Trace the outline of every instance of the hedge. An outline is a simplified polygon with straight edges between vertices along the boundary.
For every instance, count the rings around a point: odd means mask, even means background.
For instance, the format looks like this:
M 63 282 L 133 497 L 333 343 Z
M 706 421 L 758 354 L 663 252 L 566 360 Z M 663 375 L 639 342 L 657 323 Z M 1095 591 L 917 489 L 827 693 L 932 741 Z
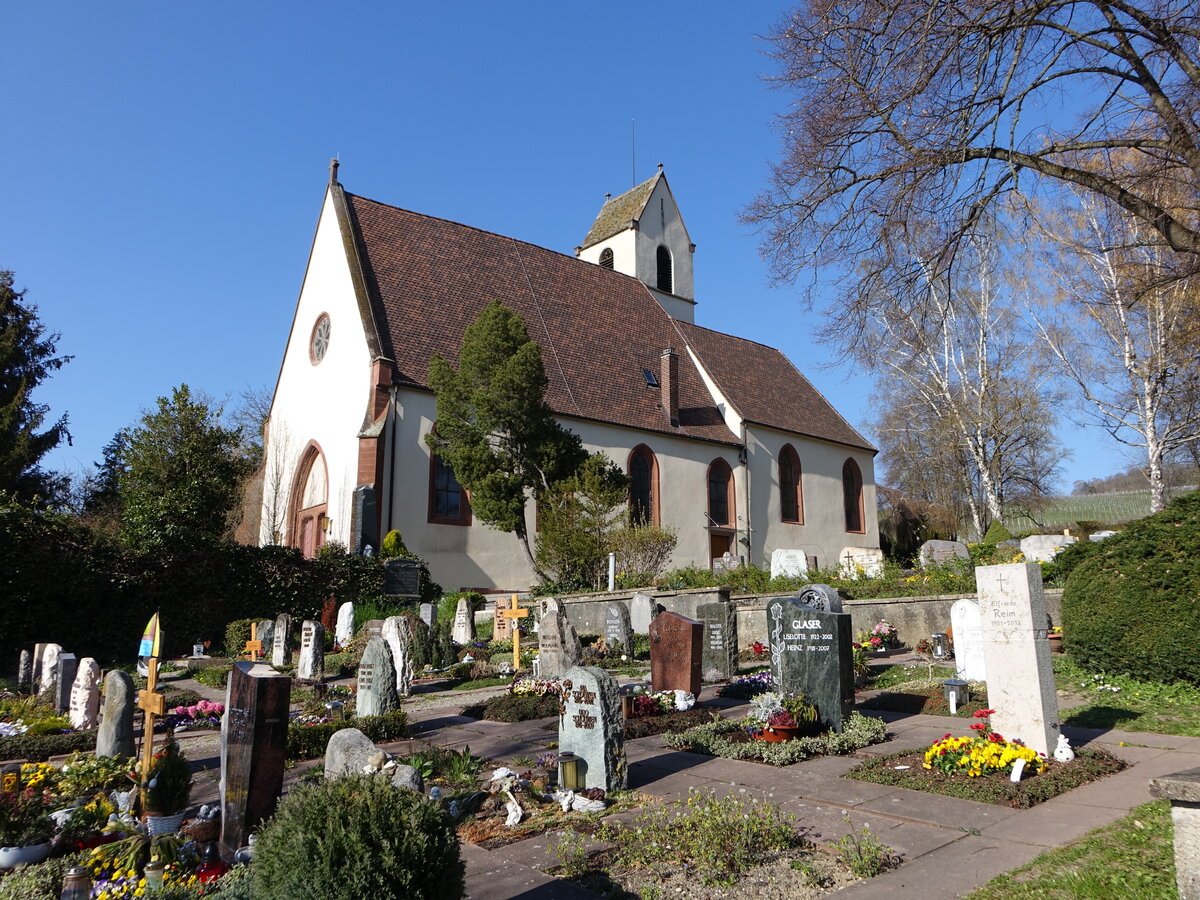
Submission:
M 316 725 L 291 724 L 288 729 L 287 759 L 292 760 L 303 760 L 323 757 L 329 740 L 334 733 L 345 728 L 357 728 L 375 743 L 393 741 L 405 737 L 407 718 L 405 711 L 395 710 L 379 716 L 370 716 Z
M 1159 513 L 1129 524 L 1123 531 L 1103 541 L 1072 572 L 1067 581 L 1062 602 L 1064 641 L 1067 652 L 1085 669 L 1163 683 L 1200 681 L 1200 654 L 1195 643 L 1200 632 L 1200 491 L 1177 498 Z
M 53 756 L 63 755 L 78 751 L 95 751 L 97 730 L 88 731 L 62 734 L 38 735 L 24 734 L 0 739 L 0 759 L 19 759 L 34 762 L 42 762 Z

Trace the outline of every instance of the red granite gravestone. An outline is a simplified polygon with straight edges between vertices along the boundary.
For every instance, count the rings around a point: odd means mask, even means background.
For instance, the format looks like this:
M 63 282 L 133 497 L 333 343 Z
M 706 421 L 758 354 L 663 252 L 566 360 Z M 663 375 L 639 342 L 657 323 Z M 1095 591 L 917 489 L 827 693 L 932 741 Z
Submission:
M 494 615 L 493 635 L 492 639 L 497 641 L 506 640 L 511 637 L 512 624 L 511 620 L 503 616 L 503 611 L 510 609 L 510 603 L 507 597 L 494 601 L 493 615 Z
M 222 825 L 220 843 L 227 857 L 247 843 L 249 832 L 273 813 L 282 787 L 287 743 L 291 679 L 264 664 L 242 661 L 235 663 L 229 677 L 225 717 L 222 726 L 221 761 L 222 796 Z
M 698 696 L 701 688 L 701 670 L 704 627 L 702 623 L 672 612 L 663 612 L 651 622 L 649 628 L 652 686 L 655 691 L 674 690 L 684 690 Z

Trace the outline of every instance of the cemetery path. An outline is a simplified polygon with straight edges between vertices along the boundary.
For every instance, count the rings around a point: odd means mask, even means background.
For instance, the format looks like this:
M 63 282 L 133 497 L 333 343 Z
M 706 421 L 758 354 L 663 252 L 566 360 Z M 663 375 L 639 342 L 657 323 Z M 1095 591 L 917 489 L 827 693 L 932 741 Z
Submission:
M 806 838 L 823 844 L 866 827 L 903 857 L 904 865 L 879 877 L 842 888 L 836 896 L 859 900 L 892 900 L 896 897 L 920 896 L 925 900 L 959 899 L 994 876 L 1015 869 L 1049 849 L 1071 843 L 1090 830 L 1108 824 L 1151 798 L 1148 787 L 1151 778 L 1200 766 L 1200 738 L 1063 728 L 1074 746 L 1097 745 L 1128 761 L 1129 769 L 1025 811 L 842 778 L 858 759 L 827 756 L 783 768 L 671 750 L 658 735 L 626 742 L 631 788 L 668 801 L 686 798 L 691 789 L 711 790 L 719 795 L 740 791 L 795 815 Z M 553 719 L 510 724 L 465 718 L 460 707 L 504 690 L 494 688 L 477 691 L 419 694 L 403 702 L 411 722 L 411 739 L 382 746 L 400 756 L 426 744 L 470 750 L 496 764 L 511 764 L 514 757 L 532 757 L 557 740 Z M 545 873 L 558 863 L 550 849 L 554 835 L 541 834 L 492 850 L 464 844 L 469 900 L 581 900 L 597 895 Z M 967 721 L 960 718 L 954 727 L 945 716 L 872 713 L 888 723 L 889 741 L 859 752 L 862 757 L 925 747 L 951 730 L 965 732 Z M 196 773 L 193 805 L 217 801 L 220 739 L 216 732 L 183 733 L 179 737 Z M 700 695 L 727 715 L 742 715 L 746 704 L 716 699 L 712 687 Z M 315 762 L 287 769 L 284 790 L 290 789 Z

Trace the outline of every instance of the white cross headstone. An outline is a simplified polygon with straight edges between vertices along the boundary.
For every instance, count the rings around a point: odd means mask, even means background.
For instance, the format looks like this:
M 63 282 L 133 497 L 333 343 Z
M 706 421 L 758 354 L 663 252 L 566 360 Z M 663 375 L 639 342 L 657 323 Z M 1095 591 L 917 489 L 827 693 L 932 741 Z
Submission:
M 986 681 L 986 674 L 981 615 L 979 605 L 976 601 L 964 598 L 957 601 L 952 605 L 950 613 L 953 635 L 954 653 L 958 678 L 969 681 Z

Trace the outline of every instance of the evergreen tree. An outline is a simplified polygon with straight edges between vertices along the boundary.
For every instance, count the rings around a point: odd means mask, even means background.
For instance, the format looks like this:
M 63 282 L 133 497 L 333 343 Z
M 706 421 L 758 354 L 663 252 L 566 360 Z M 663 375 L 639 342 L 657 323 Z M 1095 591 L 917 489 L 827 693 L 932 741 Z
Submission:
M 587 457 L 579 437 L 558 424 L 544 398 L 547 382 L 539 346 L 529 338 L 523 317 L 494 300 L 465 331 L 458 369 L 438 354 L 430 363 L 429 380 L 437 401 L 437 429 L 425 439 L 430 449 L 452 468 L 460 484 L 470 492 L 472 512 L 482 521 L 502 531 L 515 533 L 529 566 L 544 579 L 533 559 L 525 513 L 526 500 L 531 492 L 536 499 L 546 495 L 555 484 L 571 476 Z
M 128 432 L 119 479 L 122 539 L 132 548 L 146 552 L 172 549 L 181 542 L 213 543 L 228 535 L 231 515 L 240 503 L 242 483 L 251 465 L 240 451 L 241 431 L 219 425 L 221 410 L 194 396 L 185 384 L 173 390 L 172 398 L 158 397 L 156 408 L 145 413 L 139 425 Z
M 33 390 L 52 373 L 62 367 L 72 357 L 55 355 L 59 334 L 47 334 L 34 308 L 23 303 L 24 291 L 15 290 L 13 272 L 0 270 L 0 492 L 10 492 L 20 503 L 44 505 L 57 502 L 65 489 L 67 479 L 41 470 L 40 463 L 47 453 L 63 441 L 70 441 L 66 414 L 45 431 L 40 431 L 50 407 L 32 401 Z
M 619 467 L 602 454 L 592 454 L 579 469 L 578 473 L 562 482 L 546 498 L 540 510 L 540 526 L 536 542 L 536 558 L 541 568 L 554 574 L 555 579 L 563 589 L 595 589 L 604 586 L 613 534 L 628 524 L 627 500 L 630 480 Z

